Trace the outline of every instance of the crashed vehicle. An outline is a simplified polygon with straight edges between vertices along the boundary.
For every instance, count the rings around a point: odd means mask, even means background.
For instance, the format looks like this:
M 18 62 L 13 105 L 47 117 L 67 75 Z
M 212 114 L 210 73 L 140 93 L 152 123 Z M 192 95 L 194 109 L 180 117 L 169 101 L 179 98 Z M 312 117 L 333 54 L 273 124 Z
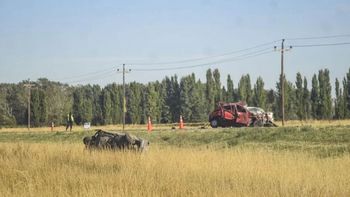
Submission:
M 247 109 L 250 113 L 251 125 L 249 126 L 266 126 L 264 127 L 274 126 L 276 127 L 277 125 L 273 123 L 274 119 L 273 117 L 273 113 L 271 112 L 265 112 L 262 108 L 256 107 L 246 107 Z
M 88 136 L 83 138 L 83 143 L 85 144 L 85 148 L 88 149 L 102 149 L 123 150 L 129 150 L 144 151 L 148 149 L 149 142 L 148 141 L 131 134 L 127 133 L 123 133 L 115 132 L 115 133 L 104 131 L 100 129 L 92 136 Z
M 217 107 L 214 111 L 210 113 L 209 117 L 209 121 L 212 128 L 223 127 L 237 127 L 260 126 L 277 126 L 273 122 L 273 114 L 270 112 L 266 113 L 263 109 L 256 107 L 247 107 L 244 102 L 228 103 L 219 102 Z

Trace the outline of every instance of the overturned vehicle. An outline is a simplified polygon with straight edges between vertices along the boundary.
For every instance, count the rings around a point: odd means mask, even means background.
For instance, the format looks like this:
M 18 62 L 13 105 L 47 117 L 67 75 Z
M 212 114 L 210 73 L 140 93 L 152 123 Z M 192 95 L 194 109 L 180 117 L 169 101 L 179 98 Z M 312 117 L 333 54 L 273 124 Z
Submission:
M 85 148 L 90 149 L 102 149 L 123 150 L 127 150 L 144 151 L 148 149 L 149 142 L 147 140 L 143 139 L 131 134 L 127 133 L 123 133 L 115 132 L 115 133 L 104 131 L 100 129 L 92 136 L 88 136 L 83 138 L 83 143 L 85 144 Z
M 245 103 L 243 102 L 230 103 L 226 103 L 220 102 L 217 107 L 214 111 L 210 113 L 209 118 L 209 122 L 212 128 L 223 127 L 246 127 L 250 126 L 259 127 L 274 127 L 278 126 L 273 122 L 273 112 L 266 112 L 262 109 L 257 107 L 247 107 Z

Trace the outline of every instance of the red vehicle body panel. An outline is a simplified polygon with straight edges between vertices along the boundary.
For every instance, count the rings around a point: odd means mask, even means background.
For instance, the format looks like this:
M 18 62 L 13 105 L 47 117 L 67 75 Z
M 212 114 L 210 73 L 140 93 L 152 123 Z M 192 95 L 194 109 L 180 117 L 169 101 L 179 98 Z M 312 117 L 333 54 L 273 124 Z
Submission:
M 221 127 L 232 126 L 249 126 L 251 122 L 250 116 L 250 112 L 246 109 L 245 105 L 246 104 L 242 102 L 239 102 L 235 103 L 219 103 L 217 108 L 209 115 L 209 123 L 210 121 L 212 127 L 223 126 Z

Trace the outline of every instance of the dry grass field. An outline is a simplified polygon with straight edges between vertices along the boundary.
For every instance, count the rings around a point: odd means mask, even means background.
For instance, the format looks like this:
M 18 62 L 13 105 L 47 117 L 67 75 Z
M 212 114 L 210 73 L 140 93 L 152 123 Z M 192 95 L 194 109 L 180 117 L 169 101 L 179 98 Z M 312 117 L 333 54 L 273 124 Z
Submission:
M 278 151 L 261 148 L 246 148 L 224 149 L 218 150 L 204 147 L 188 148 L 164 147 L 155 145 L 147 152 L 142 154 L 130 152 L 92 151 L 84 150 L 81 144 L 73 143 L 58 144 L 60 143 L 0 143 L 0 196 L 139 196 L 350 196 L 350 156 L 320 158 L 301 152 Z
M 350 196 L 350 120 L 343 121 L 314 121 L 310 122 L 288 121 L 287 127 L 269 128 L 246 128 L 202 129 L 197 125 L 187 125 L 185 130 L 172 130 L 170 125 L 154 125 L 155 130 L 150 134 L 146 133 L 146 125 L 127 125 L 127 131 L 152 141 L 148 152 L 143 153 L 111 151 L 88 151 L 84 149 L 81 139 L 85 136 L 94 134 L 94 128 L 101 128 L 107 130 L 121 130 L 121 125 L 113 125 L 101 127 L 93 127 L 88 131 L 75 125 L 73 132 L 65 132 L 65 127 L 55 127 L 52 133 L 49 128 L 32 128 L 29 133 L 26 128 L 0 128 L 0 196 L 188 196 Z

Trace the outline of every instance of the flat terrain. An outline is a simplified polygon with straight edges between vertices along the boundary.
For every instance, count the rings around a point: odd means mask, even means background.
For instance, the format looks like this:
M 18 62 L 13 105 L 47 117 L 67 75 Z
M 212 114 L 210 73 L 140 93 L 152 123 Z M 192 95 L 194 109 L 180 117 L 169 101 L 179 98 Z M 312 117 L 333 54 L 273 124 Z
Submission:
M 345 122 L 329 124 L 314 124 L 273 128 L 234 128 L 202 129 L 198 126 L 188 127 L 184 130 L 173 130 L 168 126 L 159 126 L 150 134 L 146 132 L 144 125 L 127 126 L 127 131 L 149 140 L 151 144 L 149 151 L 141 154 L 132 152 L 108 151 L 89 151 L 83 149 L 82 137 L 94 134 L 93 130 L 85 131 L 76 127 L 74 132 L 65 132 L 63 127 L 57 128 L 52 132 L 47 128 L 33 128 L 30 132 L 23 128 L 9 129 L 0 129 L 0 196 L 166 196 L 350 196 L 350 128 Z M 102 127 L 107 130 L 120 130 L 120 126 Z

